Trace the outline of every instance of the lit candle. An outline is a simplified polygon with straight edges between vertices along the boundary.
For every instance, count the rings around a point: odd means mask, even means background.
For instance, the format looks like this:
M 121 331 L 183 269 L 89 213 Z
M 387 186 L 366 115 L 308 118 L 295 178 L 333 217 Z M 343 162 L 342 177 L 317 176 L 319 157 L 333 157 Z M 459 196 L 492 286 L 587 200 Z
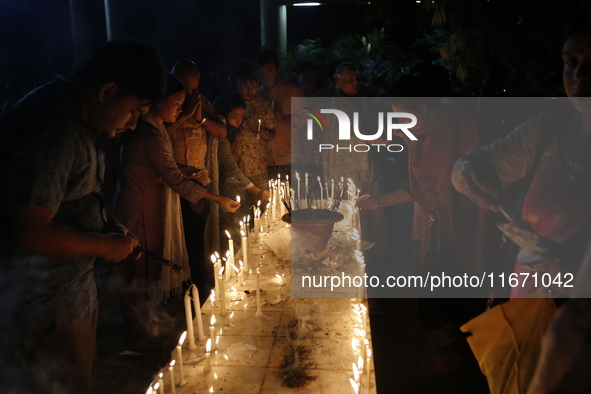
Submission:
M 174 394 L 176 393 L 176 387 L 175 389 L 176 383 L 175 385 L 174 370 L 175 360 L 172 360 L 169 365 L 169 374 L 171 386 L 171 392 Z
M 260 283 L 260 271 L 258 267 L 257 266 L 256 283 L 256 295 L 257 309 L 256 316 L 260 316 L 262 315 L 261 304 L 261 299 L 260 292 L 261 294 Z
M 261 130 L 261 119 L 258 119 L 257 137 L 257 141 L 258 140 L 260 139 L 260 135 L 259 133 Z
M 248 268 L 248 245 L 247 234 L 242 230 L 240 230 L 241 236 L 241 240 L 242 256 L 244 260 L 244 265 L 247 270 Z
M 189 339 L 189 349 L 194 350 L 197 348 L 195 344 L 194 332 L 193 323 L 193 319 L 191 307 L 191 303 L 189 290 L 185 291 L 184 300 L 185 312 L 187 331 Z
M 159 378 L 158 382 L 159 386 L 159 394 L 164 394 L 164 386 L 163 377 L 163 373 L 159 373 Z
M 219 291 L 220 303 L 220 315 L 222 316 L 226 316 L 226 303 L 225 286 L 223 278 L 223 274 L 225 267 L 222 267 L 219 272 L 219 283 L 220 287 Z
M 146 394 L 151 394 L 153 393 L 153 389 L 151 386 L 147 389 Z
M 212 350 L 215 350 L 215 343 L 216 345 L 215 336 L 215 329 L 216 319 L 214 315 L 211 316 L 210 325 L 210 337 L 212 344 Z
M 241 199 L 239 194 L 238 196 L 237 194 L 236 199 L 235 201 L 239 203 L 241 202 Z
M 286 175 L 286 182 L 285 182 L 287 193 L 287 198 L 285 199 L 289 199 L 291 197 L 290 194 L 290 186 L 289 175 Z
M 358 394 L 360 393 L 359 389 L 359 385 L 351 378 L 349 379 L 352 387 L 354 391 L 354 393 Z
M 184 342 L 187 333 L 185 330 L 181 336 L 177 345 L 176 348 L 177 355 L 179 368 L 180 377 L 180 381 L 179 385 L 182 386 L 185 384 L 184 378 L 183 367 L 182 346 Z
M 331 179 L 331 198 L 334 202 L 334 179 Z
M 319 175 L 317 178 L 319 184 L 320 190 L 320 200 L 319 207 L 322 208 L 323 192 L 323 188 L 322 183 Z
M 266 226 L 269 227 L 270 227 L 269 217 L 269 213 L 270 205 L 272 205 L 268 202 L 266 206 L 265 215 Z
M 360 389 L 360 378 L 358 366 L 354 363 L 352 363 L 353 378 L 359 389 Z
M 306 201 L 306 208 L 308 208 L 308 175 L 309 174 L 305 173 L 305 190 L 304 188 L 305 193 L 304 197 Z
M 194 283 L 192 286 L 191 284 L 192 292 L 193 304 L 196 315 L 198 331 L 198 336 L 199 340 L 204 340 L 205 338 L 204 330 L 201 312 L 201 305 L 197 286 Z
M 259 238 L 259 224 L 258 213 L 261 212 L 257 209 L 259 208 L 255 208 L 254 219 L 254 226 L 255 236 L 255 240 L 258 240 Z
M 206 343 L 206 349 L 205 358 L 206 364 L 204 370 L 204 372 L 208 372 L 212 369 L 211 366 L 211 359 L 210 361 L 211 354 L 211 350 L 212 342 L 211 338 L 209 338 Z
M 215 255 L 218 253 L 216 251 L 216 254 L 212 254 L 211 258 L 213 266 L 214 273 L 218 271 L 219 267 L 218 262 L 219 262 L 219 258 Z M 219 294 L 219 289 L 218 276 L 214 274 L 215 286 L 215 292 Z
M 228 238 L 229 252 L 229 263 L 233 265 L 234 261 L 234 247 L 232 238 L 230 234 L 226 229 L 225 231 Z M 232 275 L 232 272 L 228 268 L 226 277 L 227 281 Z
M 154 393 L 155 393 L 159 392 L 157 393 L 163 394 L 163 389 L 164 388 L 160 389 L 161 386 L 159 382 L 158 382 L 154 384 Z

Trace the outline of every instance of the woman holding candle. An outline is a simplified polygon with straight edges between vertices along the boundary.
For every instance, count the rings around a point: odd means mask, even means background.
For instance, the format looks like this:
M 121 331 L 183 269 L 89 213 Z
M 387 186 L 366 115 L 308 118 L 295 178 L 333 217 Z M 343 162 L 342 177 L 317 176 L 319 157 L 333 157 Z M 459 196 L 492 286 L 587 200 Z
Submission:
M 252 199 L 260 200 L 265 202 L 269 200 L 269 193 L 267 183 L 262 183 L 257 181 L 257 185 L 246 176 L 239 166 L 232 152 L 231 145 L 235 143 L 237 135 L 240 131 L 243 122 L 246 109 L 246 103 L 243 97 L 239 94 L 235 92 L 229 92 L 217 98 L 213 105 L 217 113 L 225 117 L 227 130 L 227 138 L 219 139 L 218 150 L 218 154 L 220 165 L 220 185 L 223 195 L 239 196 L 242 201 L 248 202 Z M 238 221 L 245 216 L 248 208 L 252 204 L 245 204 L 244 207 L 235 213 L 224 213 L 224 222 L 222 226 L 222 233 L 225 229 L 230 232 L 237 250 L 239 247 L 239 229 L 237 225 Z
M 122 165 L 119 196 L 116 214 L 125 225 L 134 232 L 143 248 L 183 266 L 183 271 L 177 272 L 164 267 L 142 255 L 139 261 L 129 261 L 122 263 L 120 273 L 122 280 L 121 297 L 125 316 L 133 333 L 138 336 L 157 336 L 170 334 L 172 330 L 163 326 L 158 306 L 161 301 L 173 295 L 182 294 L 182 282 L 191 278 L 182 229 L 179 195 L 194 203 L 203 198 L 215 201 L 225 210 L 235 211 L 240 205 L 229 199 L 207 192 L 205 188 L 193 182 L 179 170 L 175 162 L 169 135 L 164 127 L 164 122 L 174 122 L 180 113 L 185 96 L 183 85 L 173 75 L 168 75 L 166 96 L 164 100 L 153 106 L 138 124 L 136 129 L 126 134 L 123 142 Z

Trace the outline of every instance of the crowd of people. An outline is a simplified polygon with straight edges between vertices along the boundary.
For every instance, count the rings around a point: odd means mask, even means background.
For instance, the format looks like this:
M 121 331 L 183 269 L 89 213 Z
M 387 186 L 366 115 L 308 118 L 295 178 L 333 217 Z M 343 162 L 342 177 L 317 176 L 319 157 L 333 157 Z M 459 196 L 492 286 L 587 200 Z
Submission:
M 315 65 L 305 63 L 299 68 L 301 87 L 279 79 L 280 65 L 276 54 L 267 50 L 236 68 L 230 89 L 211 102 L 199 92 L 201 76 L 196 63 L 182 59 L 167 73 L 153 47 L 133 42 L 109 42 L 95 51 L 69 79 L 58 77 L 8 106 L 0 119 L 0 181 L 7 187 L 1 197 L 0 256 L 0 299 L 2 306 L 0 350 L 2 382 L 15 392 L 58 392 L 81 393 L 92 392 L 98 303 L 94 266 L 97 259 L 118 263 L 122 309 L 131 334 L 140 337 L 159 337 L 173 334 L 161 306 L 196 283 L 203 304 L 214 286 L 214 272 L 208 256 L 223 249 L 223 230 L 229 229 L 236 241 L 238 224 L 260 200 L 264 209 L 269 197 L 269 179 L 289 175 L 298 165 L 305 165 L 304 117 L 291 111 L 292 97 L 322 97 L 314 85 Z M 443 81 L 427 66 L 395 82 L 389 95 L 393 111 L 416 113 L 416 141 L 406 141 L 409 152 L 408 185 L 383 195 L 376 187 L 356 201 L 362 211 L 362 231 L 384 233 L 374 210 L 415 201 L 417 232 L 422 242 L 421 269 L 480 275 L 499 263 L 501 236 L 494 224 L 494 214 L 505 207 L 504 187 L 529 176 L 531 183 L 525 188 L 522 217 L 537 234 L 569 251 L 568 255 L 537 255 L 523 248 L 516 259 L 515 273 L 524 270 L 521 259 L 540 272 L 578 271 L 591 238 L 591 212 L 586 206 L 591 190 L 591 162 L 587 153 L 591 142 L 591 105 L 585 98 L 591 94 L 591 30 L 582 12 L 570 24 L 564 36 L 564 87 L 577 112 L 559 127 L 554 113 L 533 118 L 502 139 L 492 142 L 478 126 L 469 112 L 454 105 Z M 506 356 L 515 358 L 518 379 L 495 363 L 484 369 L 492 392 L 548 393 L 573 388 L 584 393 L 591 385 L 583 370 L 591 361 L 585 336 L 591 328 L 588 300 L 573 298 L 563 306 L 553 324 L 550 318 L 543 323 L 551 328 L 527 362 L 513 355 L 520 352 L 520 341 Z M 487 299 L 456 299 L 422 300 L 420 318 L 429 323 L 451 322 L 457 332 L 449 357 L 431 368 L 434 375 L 452 374 L 465 358 L 480 354 L 463 332 L 486 310 Z M 357 67 L 345 62 L 334 70 L 335 97 L 354 97 L 360 95 Z M 369 157 L 356 156 L 347 169 L 368 188 L 375 171 Z M 148 251 L 182 265 L 182 271 L 167 270 L 140 251 Z M 337 159 L 328 157 L 327 162 L 332 175 L 338 173 Z M 531 310 L 540 305 L 521 301 L 519 307 Z M 526 326 L 533 323 L 524 316 L 513 323 Z M 562 368 L 552 369 L 555 359 L 563 360 Z M 580 339 L 579 346 L 572 346 L 571 337 Z M 508 307 L 514 299 L 494 308 Z M 556 309 L 554 301 L 543 306 Z M 582 263 L 583 272 L 591 262 Z

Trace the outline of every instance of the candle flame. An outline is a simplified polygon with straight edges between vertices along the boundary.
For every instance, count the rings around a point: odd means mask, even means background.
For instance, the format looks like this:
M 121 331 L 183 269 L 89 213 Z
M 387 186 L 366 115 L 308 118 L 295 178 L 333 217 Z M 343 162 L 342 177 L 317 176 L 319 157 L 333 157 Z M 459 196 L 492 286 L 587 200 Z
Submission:
M 242 270 L 244 266 L 244 262 L 243 264 L 242 260 L 239 260 L 240 271 L 242 271 Z
M 369 349 L 366 349 L 367 358 L 370 358 L 372 356 L 372 352 L 371 349 L 367 348 Z
M 213 264 L 215 264 L 217 260 L 214 253 L 213 255 L 212 253 L 211 258 L 211 260 Z
M 289 181 L 289 175 L 286 175 L 286 181 Z
M 162 379 L 163 377 L 163 373 L 159 373 L 159 378 Z
M 352 387 L 355 393 L 358 393 L 359 392 L 359 388 L 356 382 L 351 378 L 349 379 Z
M 238 194 L 236 197 L 236 202 L 240 203 L 241 201 L 240 197 Z
M 210 297 L 209 297 L 211 302 L 214 303 L 215 301 L 215 292 L 216 291 L 212 290 L 211 291 Z
M 229 249 L 226 253 L 226 258 L 229 258 L 230 254 L 230 250 Z
M 232 267 L 236 272 L 237 274 L 241 271 L 232 263 L 230 263 Z
M 250 221 L 250 213 L 247 217 L 247 218 L 246 222 L 249 223 Z
M 357 383 L 359 380 L 359 371 L 356 364 L 354 363 L 352 363 L 352 367 L 354 379 Z
M 229 230 L 225 230 L 225 232 L 229 240 L 233 239 L 232 238 L 229 232 L 227 231 Z
M 184 331 L 179 340 L 178 345 L 181 346 L 184 342 L 186 338 L 187 334 L 187 333 L 188 332 Z
M 214 254 L 218 260 L 220 256 L 218 252 L 216 252 L 218 251 L 214 252 Z
M 364 341 L 363 341 L 366 346 L 369 346 L 369 340 L 368 339 L 364 339 Z
M 210 321 L 210 326 L 215 326 L 216 322 L 216 320 L 215 315 L 212 315 Z
M 238 291 L 233 285 L 231 288 L 233 292 L 238 292 Z
M 160 384 L 158 381 L 154 386 L 154 390 L 157 391 L 159 388 Z
M 353 352 L 355 352 L 357 349 L 357 340 L 354 338 L 353 337 L 351 343 Z
M 367 311 L 367 307 L 363 304 L 360 304 L 360 307 L 363 312 Z
M 211 338 L 209 338 L 206 343 L 206 352 L 209 353 L 211 352 Z
M 261 233 L 263 233 L 264 232 L 263 227 L 264 226 L 260 226 L 259 231 Z
M 359 371 L 360 370 L 361 371 L 363 369 L 364 363 L 363 359 L 360 355 L 358 358 L 357 366 Z
M 299 181 L 300 180 L 300 176 L 298 172 L 296 172 L 295 175 L 296 175 L 296 179 Z
M 222 267 L 219 271 L 219 276 L 222 276 L 224 271 L 225 267 Z
M 240 230 L 241 235 L 242 237 L 246 237 L 246 233 L 242 230 Z
M 260 207 L 261 201 L 262 200 L 258 200 L 257 205 L 257 207 Z
M 172 360 L 169 365 L 171 366 L 169 367 L 173 367 L 175 365 L 176 361 L 174 360 Z
M 153 392 L 152 386 L 151 388 L 150 386 L 146 392 L 146 394 L 152 394 Z

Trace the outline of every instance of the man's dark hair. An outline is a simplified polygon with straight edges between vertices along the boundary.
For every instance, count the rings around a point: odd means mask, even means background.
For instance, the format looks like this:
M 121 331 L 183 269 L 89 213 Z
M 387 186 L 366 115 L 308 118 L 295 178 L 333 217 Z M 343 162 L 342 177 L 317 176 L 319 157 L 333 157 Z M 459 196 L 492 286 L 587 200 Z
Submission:
M 105 44 L 93 52 L 90 56 L 78 69 L 74 75 L 74 79 L 80 87 L 98 91 L 105 83 L 115 83 L 122 93 L 131 95 L 137 98 L 156 101 L 163 97 L 165 85 L 164 70 L 157 52 L 152 46 L 132 41 L 113 41 Z
M 261 67 L 271 63 L 275 65 L 277 67 L 279 67 L 279 59 L 276 53 L 272 51 L 268 50 L 263 50 L 265 51 L 260 52 L 257 57 L 256 60 Z
M 246 61 L 239 65 L 235 73 L 235 80 L 237 83 L 242 82 L 256 82 L 260 84 L 262 83 L 262 73 L 261 68 L 259 64 L 253 61 Z
M 563 36 L 563 42 L 567 41 L 571 37 L 578 35 L 586 34 L 591 33 L 591 24 L 589 20 L 589 16 L 591 15 L 591 6 L 586 6 L 578 11 L 570 21 L 564 31 Z
M 241 107 L 246 109 L 246 103 L 244 99 L 238 93 L 234 92 L 226 92 L 220 96 L 214 101 L 213 106 L 215 111 L 219 114 L 225 116 L 230 112 L 235 109 Z

